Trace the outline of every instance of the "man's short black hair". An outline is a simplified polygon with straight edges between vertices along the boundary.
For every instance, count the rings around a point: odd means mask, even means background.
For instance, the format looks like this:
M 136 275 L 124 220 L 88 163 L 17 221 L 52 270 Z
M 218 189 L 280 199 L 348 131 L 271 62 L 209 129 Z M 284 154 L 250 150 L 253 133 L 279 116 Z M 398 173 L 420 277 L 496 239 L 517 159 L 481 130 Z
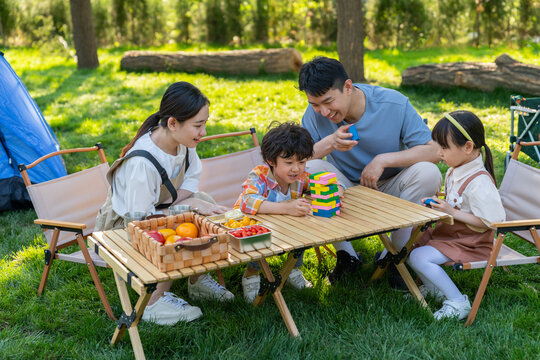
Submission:
M 299 90 L 304 91 L 308 94 L 315 96 L 322 96 L 331 89 L 337 89 L 342 91 L 345 82 L 349 77 L 343 65 L 338 60 L 326 57 L 316 57 L 312 60 L 304 64 L 301 68 L 299 74 Z
M 295 155 L 298 160 L 310 159 L 313 155 L 314 141 L 308 131 L 299 125 L 291 122 L 286 122 L 270 129 L 267 134 L 263 137 L 261 145 L 261 150 L 263 158 L 266 163 L 269 163 L 269 161 L 276 162 L 278 157 L 289 158 Z

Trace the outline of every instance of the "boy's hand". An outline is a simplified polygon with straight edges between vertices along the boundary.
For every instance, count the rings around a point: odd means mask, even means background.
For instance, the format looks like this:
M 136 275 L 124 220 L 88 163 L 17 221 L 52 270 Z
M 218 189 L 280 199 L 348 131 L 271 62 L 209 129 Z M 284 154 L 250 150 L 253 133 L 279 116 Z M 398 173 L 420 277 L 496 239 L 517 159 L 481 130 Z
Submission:
M 340 200 L 341 205 L 339 206 L 342 208 L 344 208 L 343 200 L 344 196 L 344 192 L 345 190 L 342 185 L 338 185 L 338 193 Z
M 294 200 L 287 203 L 288 207 L 287 215 L 298 216 L 304 216 L 308 214 L 309 214 L 312 209 L 311 202 L 308 200 L 304 198 L 299 198 Z

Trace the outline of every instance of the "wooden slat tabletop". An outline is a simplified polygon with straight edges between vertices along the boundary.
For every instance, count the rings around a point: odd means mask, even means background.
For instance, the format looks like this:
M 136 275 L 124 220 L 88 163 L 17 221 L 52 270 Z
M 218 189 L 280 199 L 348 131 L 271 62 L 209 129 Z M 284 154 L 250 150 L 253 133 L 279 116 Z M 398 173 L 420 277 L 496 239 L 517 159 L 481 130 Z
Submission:
M 127 233 L 123 230 L 104 231 L 94 233 L 94 238 L 145 284 L 172 280 L 261 259 L 300 248 L 315 246 L 367 236 L 391 230 L 424 224 L 431 221 L 443 220 L 451 222 L 452 218 L 447 214 L 416 204 L 361 186 L 346 189 L 341 215 L 328 218 L 314 216 L 296 217 L 285 215 L 259 215 L 253 216 L 272 231 L 272 244 L 270 248 L 242 253 L 230 248 L 228 259 L 168 272 L 161 272 L 141 254 L 133 248 L 127 239 Z

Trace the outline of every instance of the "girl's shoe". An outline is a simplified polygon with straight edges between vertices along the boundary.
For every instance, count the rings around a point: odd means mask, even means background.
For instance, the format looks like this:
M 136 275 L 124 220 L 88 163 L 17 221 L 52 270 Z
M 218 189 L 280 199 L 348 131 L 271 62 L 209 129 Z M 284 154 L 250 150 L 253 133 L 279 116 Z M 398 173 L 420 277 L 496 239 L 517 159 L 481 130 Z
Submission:
M 461 301 L 457 302 L 457 301 L 446 300 L 443 302 L 443 306 L 440 310 L 436 311 L 433 315 L 436 320 L 440 320 L 446 318 L 453 318 L 457 317 L 459 321 L 467 318 L 471 310 L 471 305 L 467 296 L 468 295 L 464 295 L 465 301 Z

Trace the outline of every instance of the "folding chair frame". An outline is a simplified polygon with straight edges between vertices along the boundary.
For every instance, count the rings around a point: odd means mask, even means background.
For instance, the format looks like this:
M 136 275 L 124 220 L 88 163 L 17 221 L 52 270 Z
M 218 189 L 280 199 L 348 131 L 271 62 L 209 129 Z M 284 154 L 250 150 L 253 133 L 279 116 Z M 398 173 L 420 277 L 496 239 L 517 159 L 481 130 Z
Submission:
M 511 95 L 511 104 L 510 109 L 511 113 L 510 136 L 510 150 L 507 154 L 505 161 L 505 170 L 509 161 L 515 149 L 515 143 L 521 143 L 523 140 L 533 142 L 540 140 L 540 133 L 537 140 L 530 130 L 536 123 L 540 121 L 540 106 L 536 109 L 528 107 L 522 105 L 521 102 L 528 100 L 518 95 Z M 517 123 L 522 122 L 524 126 L 521 133 L 515 134 L 514 129 L 514 125 L 516 114 L 517 112 Z M 531 145 L 537 158 L 540 160 L 540 146 L 536 145 Z M 525 114 L 528 115 L 534 114 L 528 123 L 525 119 Z
M 100 280 L 92 258 L 85 243 L 85 236 L 82 231 L 86 228 L 86 224 L 42 219 L 35 219 L 34 223 L 39 224 L 43 230 L 52 229 L 53 233 L 49 248 L 45 250 L 45 265 L 38 290 L 38 296 L 40 296 L 45 288 L 50 270 L 54 259 L 59 259 L 58 251 L 69 246 L 78 245 L 87 265 L 96 288 L 109 318 L 116 321 L 115 317 Z M 97 151 L 102 163 L 108 163 L 102 147 L 99 142 L 94 147 L 69 149 L 57 151 L 46 155 L 40 158 L 28 165 L 20 164 L 18 167 L 24 182 L 27 187 L 32 184 L 27 171 L 43 161 L 53 156 L 71 153 Z M 59 244 L 58 239 L 61 231 L 71 232 L 76 237 L 72 240 Z

